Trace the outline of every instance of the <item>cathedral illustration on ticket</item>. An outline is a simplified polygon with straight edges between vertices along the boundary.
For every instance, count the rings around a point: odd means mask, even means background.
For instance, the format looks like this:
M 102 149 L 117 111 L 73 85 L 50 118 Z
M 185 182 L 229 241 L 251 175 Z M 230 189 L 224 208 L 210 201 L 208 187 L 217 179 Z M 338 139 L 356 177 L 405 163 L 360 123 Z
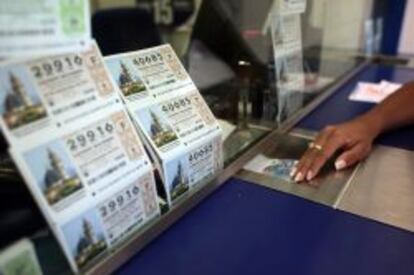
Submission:
M 107 247 L 106 243 L 103 236 L 98 234 L 95 230 L 91 222 L 87 218 L 83 218 L 82 223 L 81 237 L 80 235 L 76 247 L 75 255 L 75 260 L 78 266 L 82 267 L 106 249 Z
M 19 127 L 30 123 L 40 119 L 46 117 L 46 111 L 42 105 L 40 104 L 40 100 L 37 100 L 37 102 L 30 97 L 25 87 L 20 79 L 13 73 L 9 73 L 9 84 L 10 88 L 8 90 L 3 103 L 3 117 L 6 124 L 10 129 L 18 128 Z
M 177 136 L 174 132 L 168 125 L 163 124 L 158 116 L 155 112 L 151 111 L 150 110 L 151 123 L 150 127 L 150 131 L 151 139 L 153 140 L 157 147 L 161 147 L 179 138 Z
M 56 152 L 49 148 L 47 151 L 47 158 L 48 162 L 45 174 L 44 175 L 44 193 L 49 204 L 54 204 L 63 199 L 67 197 L 78 190 L 82 188 L 81 180 L 75 175 L 77 174 L 70 175 L 66 169 L 63 161 L 60 157 Z
M 179 161 L 176 172 L 170 184 L 170 188 L 171 200 L 173 201 L 188 190 L 189 190 L 189 185 L 188 178 L 185 171 L 184 172 L 183 164 Z
M 120 66 L 121 70 L 119 74 L 118 81 L 119 86 L 121 90 L 125 97 L 142 92 L 146 90 L 145 86 L 142 81 L 140 81 L 138 77 L 132 75 L 129 69 L 126 64 L 121 61 L 120 62 Z

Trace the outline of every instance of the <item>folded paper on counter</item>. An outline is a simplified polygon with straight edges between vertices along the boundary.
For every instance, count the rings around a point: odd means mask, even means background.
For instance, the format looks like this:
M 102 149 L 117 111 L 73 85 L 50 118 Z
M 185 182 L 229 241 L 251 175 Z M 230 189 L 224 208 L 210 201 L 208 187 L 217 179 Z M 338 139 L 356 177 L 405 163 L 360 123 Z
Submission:
M 401 88 L 402 84 L 390 82 L 383 80 L 379 83 L 361 82 L 360 81 L 357 85 L 355 89 L 349 96 L 349 100 L 354 101 L 373 103 L 378 103 L 382 101 L 387 97 L 396 91 Z

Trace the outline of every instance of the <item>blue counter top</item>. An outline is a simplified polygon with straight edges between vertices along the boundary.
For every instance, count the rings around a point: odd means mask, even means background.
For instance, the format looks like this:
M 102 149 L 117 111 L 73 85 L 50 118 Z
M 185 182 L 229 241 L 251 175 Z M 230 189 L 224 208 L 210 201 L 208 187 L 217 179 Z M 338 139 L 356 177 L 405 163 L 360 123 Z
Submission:
M 414 234 L 359 217 L 296 197 L 238 180 L 232 179 L 223 186 L 122 267 L 117 274 L 134 274 L 157 275 L 161 274 L 180 275 L 191 274 L 204 275 L 220 274 L 255 275 L 275 274 L 304 275 L 337 275 L 396 274 L 403 275 L 414 274 Z

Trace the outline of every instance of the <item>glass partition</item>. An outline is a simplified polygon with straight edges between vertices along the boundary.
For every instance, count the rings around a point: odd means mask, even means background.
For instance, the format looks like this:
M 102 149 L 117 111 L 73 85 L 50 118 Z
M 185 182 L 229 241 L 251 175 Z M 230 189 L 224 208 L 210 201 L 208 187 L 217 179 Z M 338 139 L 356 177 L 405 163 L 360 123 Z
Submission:
M 187 36 L 182 35 L 181 27 L 169 32 L 170 41 L 181 53 L 189 72 L 217 117 L 226 121 L 236 129 L 229 138 L 229 144 L 226 148 L 229 161 L 235 157 L 268 130 L 278 128 L 300 112 L 316 98 L 361 63 L 362 59 L 357 58 L 363 50 L 364 22 L 369 17 L 371 5 L 364 1 L 353 1 L 340 4 L 329 1 L 308 1 L 304 12 L 297 15 L 300 19 L 299 32 L 300 36 L 298 60 L 291 60 L 299 63 L 303 85 L 284 91 L 277 75 L 278 65 L 274 57 L 279 55 L 273 44 L 271 26 L 277 18 L 278 11 L 273 0 L 249 1 L 240 1 L 236 0 L 216 1 L 212 0 L 200 2 L 196 15 L 186 26 Z M 285 29 L 288 33 L 295 30 Z
M 157 33 L 161 43 L 171 43 L 184 63 L 189 73 L 217 118 L 224 120 L 222 126 L 229 135 L 225 148 L 227 164 L 269 131 L 278 127 L 300 112 L 306 106 L 363 61 L 357 58 L 365 47 L 365 21 L 371 17 L 372 1 L 349 1 L 342 3 L 314 0 L 306 1 L 306 8 L 298 15 L 300 19 L 300 51 L 299 60 L 302 85 L 286 92 L 281 91 L 277 78 L 275 63 L 275 52 L 272 40 L 271 25 L 278 13 L 277 1 L 269 0 L 250 1 L 246 0 L 177 0 L 173 1 L 155 0 L 118 1 L 102 0 L 91 0 L 92 12 L 94 17 L 103 10 L 137 8 L 148 11 L 155 27 L 151 30 Z M 125 34 L 131 33 L 130 40 L 138 34 L 136 39 L 148 40 L 148 37 L 141 37 L 140 32 L 147 34 L 148 30 L 138 25 L 133 27 L 140 31 L 124 30 Z M 94 32 L 99 32 L 100 25 L 92 25 Z M 141 26 L 147 26 L 148 22 L 143 22 Z

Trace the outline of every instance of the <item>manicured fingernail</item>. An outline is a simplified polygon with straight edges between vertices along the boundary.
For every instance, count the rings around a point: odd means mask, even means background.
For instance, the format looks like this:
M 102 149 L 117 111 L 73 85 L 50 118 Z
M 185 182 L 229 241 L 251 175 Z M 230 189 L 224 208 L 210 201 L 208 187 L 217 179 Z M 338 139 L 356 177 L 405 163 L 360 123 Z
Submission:
M 297 169 L 298 168 L 294 167 L 291 169 L 290 176 L 291 178 L 294 177 L 297 171 Z
M 341 170 L 345 168 L 346 166 L 346 162 L 343 160 L 339 160 L 335 162 L 335 166 L 336 170 Z
M 312 171 L 309 171 L 306 176 L 306 180 L 309 181 L 311 181 L 313 179 L 313 175 L 314 176 Z
M 299 182 L 303 181 L 303 175 L 300 171 L 296 176 L 294 180 L 296 181 L 294 182 Z

